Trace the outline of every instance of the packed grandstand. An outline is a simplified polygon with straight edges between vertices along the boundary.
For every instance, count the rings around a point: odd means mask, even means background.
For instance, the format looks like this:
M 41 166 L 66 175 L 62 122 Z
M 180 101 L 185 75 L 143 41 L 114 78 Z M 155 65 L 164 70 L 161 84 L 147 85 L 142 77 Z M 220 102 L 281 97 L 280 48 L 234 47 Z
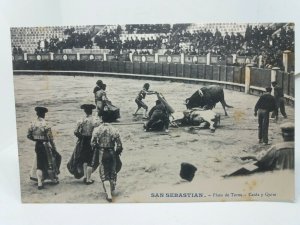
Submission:
M 212 24 L 142 24 L 94 26 L 54 27 L 49 27 L 37 28 L 33 27 L 11 28 L 12 44 L 12 51 L 13 55 L 17 54 L 28 53 L 40 54 L 43 53 L 70 53 L 83 52 L 88 50 L 99 51 L 106 50 L 114 55 L 127 54 L 129 53 L 136 54 L 148 55 L 157 53 L 161 55 L 177 55 L 183 53 L 187 55 L 198 55 L 203 56 L 209 53 L 224 58 L 231 55 L 244 56 L 251 58 L 251 62 L 256 62 L 260 57 L 262 62 L 260 66 L 268 68 L 275 67 L 283 68 L 282 56 L 284 51 L 288 50 L 294 53 L 294 25 L 289 23 L 261 24 L 234 24 L 214 23 Z

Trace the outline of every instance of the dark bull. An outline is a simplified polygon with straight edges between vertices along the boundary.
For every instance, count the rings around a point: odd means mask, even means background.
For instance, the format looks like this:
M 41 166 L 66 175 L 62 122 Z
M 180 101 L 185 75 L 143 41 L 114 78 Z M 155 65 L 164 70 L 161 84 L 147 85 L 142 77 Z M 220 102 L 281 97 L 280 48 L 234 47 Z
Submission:
M 215 107 L 216 103 L 220 102 L 222 105 L 226 116 L 228 115 L 226 111 L 225 106 L 229 108 L 233 108 L 233 107 L 226 104 L 224 97 L 224 93 L 223 88 L 217 85 L 211 85 L 203 87 L 195 92 L 191 97 L 186 99 L 186 105 L 187 109 L 198 107 L 207 109 L 211 109 Z

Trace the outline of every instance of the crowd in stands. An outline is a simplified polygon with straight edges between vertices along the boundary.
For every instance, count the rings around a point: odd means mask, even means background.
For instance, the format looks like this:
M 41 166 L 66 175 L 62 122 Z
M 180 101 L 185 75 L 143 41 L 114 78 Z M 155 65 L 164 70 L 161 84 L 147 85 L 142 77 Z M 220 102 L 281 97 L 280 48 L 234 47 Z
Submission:
M 122 31 L 120 26 L 119 26 L 114 30 L 109 30 L 111 31 L 105 30 L 99 35 L 96 35 L 94 39 L 95 44 L 101 49 L 113 49 L 117 51 L 120 51 L 122 48 L 122 40 L 121 42 L 120 37 L 121 31 Z
M 209 53 L 220 56 L 220 60 L 233 54 L 237 54 L 239 56 L 246 56 L 250 58 L 252 63 L 257 64 L 260 56 L 262 59 L 262 67 L 283 67 L 282 60 L 283 51 L 288 50 L 294 51 L 294 30 L 289 27 L 280 27 L 282 28 L 267 26 L 247 26 L 245 34 L 243 35 L 239 33 L 227 32 L 223 35 L 217 28 L 214 33 L 209 30 L 201 30 L 190 32 L 183 26 L 179 26 L 169 30 L 166 34 L 161 34 L 157 37 L 150 37 L 140 39 L 131 37 L 126 39 L 121 43 L 119 36 L 114 36 L 115 40 L 118 44 L 117 53 L 120 49 L 125 50 L 135 49 L 133 54 L 151 54 L 147 49 L 151 49 L 155 52 L 158 49 L 167 49 L 164 54 L 178 54 L 183 53 L 191 55 L 205 55 Z M 140 26 L 142 27 L 143 31 L 147 33 L 146 29 L 146 25 L 132 25 L 134 29 Z M 154 26 L 149 26 L 149 31 L 153 32 Z M 139 52 L 135 50 L 139 48 Z
M 35 48 L 35 53 L 46 53 L 50 52 L 57 53 L 62 53 L 63 49 L 81 48 L 90 49 L 91 49 L 93 45 L 92 36 L 89 32 L 85 33 L 77 33 L 74 28 L 69 28 L 71 29 L 66 29 L 64 32 L 65 35 L 67 35 L 67 38 L 61 40 L 56 37 L 52 38 L 49 40 L 46 39 L 42 41 L 38 41 L 37 46 L 36 50 Z
M 217 29 L 213 32 L 209 29 L 197 30 L 191 32 L 187 29 L 191 24 L 176 24 L 171 27 L 170 24 L 156 24 L 154 25 L 141 24 L 137 25 L 126 25 L 124 31 L 119 25 L 114 29 L 105 29 L 94 36 L 90 32 L 84 33 L 77 33 L 74 28 L 67 29 L 63 32 L 68 37 L 62 40 L 57 38 L 52 38 L 48 40 L 39 41 L 37 46 L 36 53 L 43 52 L 48 52 L 61 53 L 63 49 L 82 48 L 88 49 L 93 47 L 93 45 L 97 46 L 101 49 L 109 49 L 116 54 L 132 52 L 134 54 L 152 54 L 161 49 L 165 49 L 165 54 L 178 54 L 183 53 L 191 55 L 205 55 L 209 53 L 215 55 L 219 55 L 221 59 L 234 54 L 241 56 L 246 56 L 253 59 L 253 62 L 257 61 L 260 56 L 265 67 L 272 66 L 276 66 L 282 68 L 282 55 L 283 51 L 288 50 L 294 51 L 294 31 L 292 27 L 276 26 L 253 26 L 248 25 L 244 34 L 231 32 L 223 34 Z M 120 38 L 124 35 L 133 34 L 154 34 L 146 37 L 142 35 L 131 36 L 126 38 Z M 13 48 L 13 53 L 20 53 L 22 49 Z
M 263 65 L 266 67 L 277 67 L 282 68 L 283 66 L 282 61 L 282 57 L 283 51 L 288 50 L 294 52 L 294 31 L 291 27 L 285 28 L 283 27 L 279 29 L 277 33 L 273 33 L 276 31 L 276 28 L 267 27 L 262 26 L 253 28 L 249 25 L 246 30 L 245 37 L 245 44 L 246 42 L 245 48 L 242 48 L 237 51 L 238 56 L 239 55 L 252 56 L 256 57 L 257 56 L 261 56 L 263 60 Z
M 23 50 L 19 45 L 18 48 L 15 46 L 13 46 L 12 53 L 13 51 L 13 55 L 19 54 L 23 54 Z
M 135 50 L 139 49 L 139 52 L 150 52 L 144 49 L 150 49 L 156 51 L 163 48 L 168 48 L 172 47 L 168 44 L 170 40 L 170 36 L 172 35 L 176 36 L 179 33 L 183 32 L 190 24 L 175 24 L 171 30 L 170 24 L 158 24 L 154 25 L 125 25 L 127 33 L 133 32 L 137 34 L 160 34 L 154 36 L 148 37 L 144 37 L 138 38 L 137 35 L 134 39 L 133 37 L 129 38 L 128 37 L 122 42 L 120 37 L 121 31 L 118 27 L 115 31 L 110 29 L 110 32 L 105 31 L 99 36 L 95 36 L 95 42 L 100 48 L 113 49 L 117 52 L 121 50 L 130 50 L 135 49 Z
M 174 53 L 179 53 L 183 52 L 187 54 L 194 55 L 205 55 L 209 52 L 219 55 L 229 55 L 238 50 L 242 45 L 244 40 L 243 36 L 239 33 L 235 34 L 232 32 L 230 36 L 227 32 L 224 36 L 217 30 L 213 33 L 209 30 L 201 30 L 192 32 L 187 31 L 183 31 L 179 33 L 170 36 L 170 42 L 166 44 L 168 49 L 172 49 Z

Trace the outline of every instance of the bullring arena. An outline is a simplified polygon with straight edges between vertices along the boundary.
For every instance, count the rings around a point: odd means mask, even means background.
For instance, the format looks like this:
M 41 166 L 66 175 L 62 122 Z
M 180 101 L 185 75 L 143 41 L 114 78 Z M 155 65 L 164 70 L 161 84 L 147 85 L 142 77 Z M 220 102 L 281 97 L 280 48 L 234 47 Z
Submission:
M 245 94 L 230 90 L 225 90 L 225 98 L 228 104 L 233 105 L 234 109 L 227 109 L 229 116 L 225 117 L 220 102 L 216 106 L 215 111 L 221 114 L 221 124 L 214 133 L 210 133 L 207 129 L 190 131 L 186 128 L 171 128 L 168 134 L 157 132 L 144 132 L 141 124 L 134 124 L 138 121 L 142 121 L 142 116 L 134 117 L 132 115 L 136 108 L 134 100 L 138 91 L 146 80 L 127 79 L 104 77 L 103 79 L 108 85 L 108 96 L 114 104 L 122 109 L 120 122 L 128 125 L 116 125 L 120 132 L 124 146 L 124 151 L 122 155 L 123 167 L 118 176 L 118 194 L 123 200 L 138 192 L 164 184 L 173 185 L 180 180 L 179 173 L 181 162 L 190 162 L 198 168 L 197 177 L 204 180 L 225 175 L 225 172 L 241 166 L 241 162 L 236 158 L 247 153 L 254 153 L 268 147 L 262 146 L 257 143 L 257 120 L 253 115 L 253 108 L 257 100 L 256 96 Z M 104 194 L 100 183 L 98 171 L 93 174 L 96 184 L 88 186 L 82 185 L 82 180 L 77 180 L 68 172 L 66 165 L 72 153 L 76 143 L 76 138 L 73 134 L 77 120 L 84 115 L 79 105 L 84 102 L 93 103 L 93 97 L 92 89 L 98 77 L 67 76 L 47 76 L 43 75 L 29 76 L 17 75 L 15 79 L 18 132 L 21 182 L 23 201 L 76 202 L 105 202 Z M 46 118 L 53 126 L 55 142 L 62 157 L 62 165 L 60 177 L 60 184 L 56 186 L 50 186 L 42 193 L 36 189 L 33 182 L 29 180 L 29 174 L 34 156 L 34 143 L 26 139 L 28 123 L 35 118 L 34 107 L 42 103 L 48 106 L 49 112 Z M 161 92 L 176 111 L 181 111 L 185 109 L 184 101 L 186 97 L 191 95 L 201 85 L 166 81 L 148 81 L 151 85 L 152 89 Z M 278 124 L 271 122 L 269 132 L 270 140 L 273 144 L 282 140 Z M 292 107 L 287 107 L 288 120 L 293 122 L 294 112 Z M 156 99 L 154 96 L 148 96 L 146 101 L 149 106 L 153 106 Z M 180 94 L 173 94 L 180 90 Z M 282 123 L 282 117 L 278 123 Z
M 21 184 L 22 202 L 42 202 L 93 203 L 106 202 L 98 170 L 93 173 L 94 185 L 84 186 L 81 180 L 76 180 L 68 171 L 66 166 L 74 149 L 77 139 L 73 134 L 76 123 L 84 114 L 79 105 L 86 103 L 94 103 L 93 89 L 97 80 L 100 79 L 107 84 L 107 95 L 114 105 L 120 108 L 121 118 L 113 124 L 120 132 L 124 150 L 121 156 L 123 164 L 122 169 L 118 174 L 117 189 L 114 202 L 136 202 L 181 201 L 185 199 L 151 199 L 151 194 L 160 187 L 165 192 L 178 190 L 196 192 L 205 190 L 209 193 L 226 190 L 233 186 L 239 192 L 244 192 L 262 189 L 255 185 L 260 182 L 263 188 L 271 186 L 270 190 L 282 190 L 284 183 L 279 178 L 285 177 L 288 184 L 285 191 L 272 199 L 283 200 L 291 197 L 293 190 L 293 172 L 270 172 L 238 178 L 222 178 L 229 171 L 233 171 L 243 165 L 239 157 L 258 153 L 270 147 L 259 144 L 257 134 L 258 123 L 254 113 L 254 106 L 266 86 L 270 86 L 271 81 L 277 80 L 285 92 L 287 120 L 280 115 L 277 123 L 270 118 L 269 137 L 271 145 L 282 141 L 279 125 L 288 121 L 294 123 L 294 78 L 290 69 L 291 51 L 283 53 L 283 67 L 266 67 L 250 64 L 245 56 L 233 56 L 238 63 L 233 65 L 232 56 L 221 62 L 218 57 L 212 54 L 197 56 L 187 53 L 164 55 L 154 54 L 131 56 L 129 61 L 113 58 L 111 53 L 101 52 L 96 53 L 85 49 L 83 53 L 77 52 L 31 52 L 14 55 L 14 79 Z M 163 94 L 166 99 L 176 112 L 182 112 L 185 108 L 184 101 L 201 87 L 210 84 L 216 84 L 223 87 L 227 104 L 235 108 L 227 108 L 228 116 L 224 116 L 224 112 L 220 103 L 216 104 L 215 112 L 221 115 L 221 123 L 213 134 L 207 129 L 196 129 L 192 127 L 171 127 L 169 133 L 161 132 L 144 132 L 142 115 L 132 116 L 136 109 L 135 98 L 145 82 L 150 83 L 152 90 Z M 50 110 L 45 116 L 52 128 L 57 149 L 62 156 L 62 160 L 59 178 L 59 185 L 47 185 L 44 191 L 37 190 L 35 182 L 28 180 L 34 157 L 34 143 L 26 138 L 28 126 L 36 117 L 34 107 L 38 105 L 44 105 Z M 182 181 L 179 176 L 181 162 L 188 162 L 198 167 L 194 182 L 188 183 Z M 268 200 L 268 198 L 250 198 L 246 196 L 231 196 L 230 200 Z M 206 199 L 190 199 L 186 201 L 215 201 L 226 200 L 219 196 L 215 198 L 208 195 Z M 155 105 L 156 95 L 148 95 L 145 101 L 149 108 Z

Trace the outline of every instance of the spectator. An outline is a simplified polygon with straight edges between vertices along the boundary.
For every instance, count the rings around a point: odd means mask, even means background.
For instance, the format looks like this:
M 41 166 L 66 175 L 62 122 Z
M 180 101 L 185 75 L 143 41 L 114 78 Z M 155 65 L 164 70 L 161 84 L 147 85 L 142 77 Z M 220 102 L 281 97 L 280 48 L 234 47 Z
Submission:
M 18 45 L 17 53 L 19 54 L 23 54 L 23 51 L 21 47 L 19 46 Z
M 18 54 L 18 50 L 14 45 L 13 47 L 13 55 L 14 55 Z

